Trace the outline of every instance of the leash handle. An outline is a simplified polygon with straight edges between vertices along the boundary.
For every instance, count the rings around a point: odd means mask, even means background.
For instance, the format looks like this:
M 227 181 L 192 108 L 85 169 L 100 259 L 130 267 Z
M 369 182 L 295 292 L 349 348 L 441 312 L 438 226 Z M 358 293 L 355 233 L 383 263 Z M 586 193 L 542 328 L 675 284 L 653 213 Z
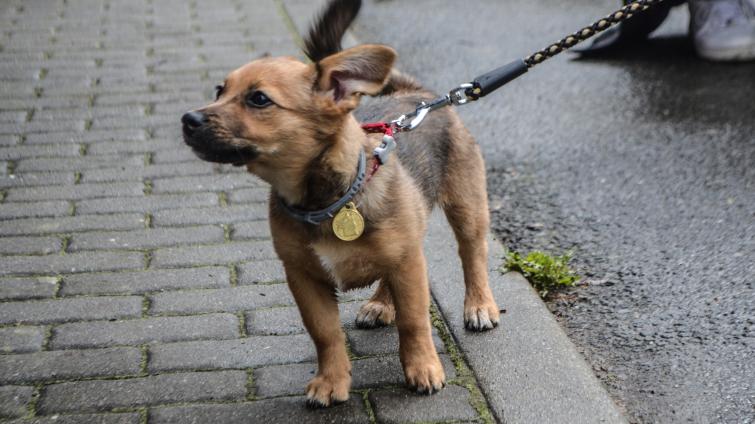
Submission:
M 520 76 L 528 71 L 528 67 L 524 60 L 516 60 L 475 78 L 472 83 L 473 87 L 466 92 L 467 96 L 475 100 L 485 96 L 490 93 L 511 81 Z
M 586 27 L 567 36 L 545 48 L 530 55 L 524 61 L 528 67 L 534 66 L 572 47 L 580 42 L 590 38 L 599 33 L 625 20 L 629 19 L 636 14 L 641 12 L 664 1 L 665 0 L 637 0 L 625 5 L 620 9 Z
M 489 94 L 527 72 L 532 67 L 617 24 L 643 11 L 664 1 L 665 0 L 635 0 L 609 15 L 578 31 L 523 59 L 518 59 L 475 78 L 473 82 L 460 85 L 444 95 L 428 103 L 421 102 L 414 111 L 403 115 L 389 123 L 398 132 L 411 131 L 420 125 L 429 112 L 451 105 L 459 106 L 476 100 Z
M 611 27 L 651 7 L 660 3 L 665 0 L 637 0 L 625 5 L 620 9 L 586 27 L 567 36 L 545 48 L 532 54 L 523 60 L 516 60 L 475 78 L 472 89 L 466 92 L 467 96 L 474 101 L 483 97 L 525 73 L 529 68 L 538 64 Z

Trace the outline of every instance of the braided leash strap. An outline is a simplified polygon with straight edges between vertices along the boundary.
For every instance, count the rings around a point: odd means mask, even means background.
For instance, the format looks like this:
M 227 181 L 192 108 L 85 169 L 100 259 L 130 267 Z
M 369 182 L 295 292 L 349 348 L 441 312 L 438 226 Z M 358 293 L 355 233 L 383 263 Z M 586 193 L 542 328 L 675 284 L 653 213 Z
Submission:
M 543 49 L 525 58 L 524 61 L 528 68 L 543 62 L 547 59 L 552 57 L 597 34 L 609 28 L 614 25 L 630 18 L 635 14 L 649 8 L 662 2 L 664 0 L 638 0 L 631 3 L 627 4 L 619 10 L 574 33 Z
M 477 77 L 472 82 L 463 84 L 455 88 L 448 93 L 428 103 L 424 102 L 420 103 L 414 111 L 403 115 L 389 123 L 396 132 L 403 132 L 412 130 L 420 125 L 429 112 L 451 105 L 459 106 L 479 99 L 487 95 L 524 74 L 532 67 L 615 25 L 664 1 L 665 0 L 637 0 L 627 4 L 615 12 L 539 51 L 523 59 L 518 59 Z M 385 123 L 376 124 L 382 129 Z

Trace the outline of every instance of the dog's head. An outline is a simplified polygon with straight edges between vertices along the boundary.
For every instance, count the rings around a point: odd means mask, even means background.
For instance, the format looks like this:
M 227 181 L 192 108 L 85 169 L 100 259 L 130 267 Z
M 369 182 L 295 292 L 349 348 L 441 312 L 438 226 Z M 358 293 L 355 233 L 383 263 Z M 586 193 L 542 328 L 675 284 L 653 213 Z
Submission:
M 182 118 L 184 138 L 202 160 L 246 166 L 257 174 L 274 169 L 285 169 L 292 160 L 298 162 L 307 161 L 317 156 L 340 131 L 351 111 L 356 108 L 362 94 L 374 95 L 380 92 L 386 82 L 396 56 L 391 48 L 378 45 L 362 45 L 330 55 L 314 63 L 305 63 L 291 57 L 261 58 L 232 71 L 218 88 L 216 100 L 205 107 L 186 113 Z

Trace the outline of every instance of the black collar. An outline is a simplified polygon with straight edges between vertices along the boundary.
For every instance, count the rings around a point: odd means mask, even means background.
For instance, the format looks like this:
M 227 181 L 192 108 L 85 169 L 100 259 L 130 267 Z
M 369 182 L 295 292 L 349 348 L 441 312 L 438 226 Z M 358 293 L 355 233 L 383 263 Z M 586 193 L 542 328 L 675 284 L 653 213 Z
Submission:
M 331 218 L 352 199 L 361 189 L 364 184 L 366 172 L 366 156 L 363 150 L 360 150 L 359 160 L 356 178 L 344 195 L 334 203 L 323 209 L 312 211 L 307 211 L 295 208 L 286 204 L 283 199 L 276 195 L 279 203 L 285 212 L 290 216 L 299 221 L 315 225 L 319 224 L 326 220 Z

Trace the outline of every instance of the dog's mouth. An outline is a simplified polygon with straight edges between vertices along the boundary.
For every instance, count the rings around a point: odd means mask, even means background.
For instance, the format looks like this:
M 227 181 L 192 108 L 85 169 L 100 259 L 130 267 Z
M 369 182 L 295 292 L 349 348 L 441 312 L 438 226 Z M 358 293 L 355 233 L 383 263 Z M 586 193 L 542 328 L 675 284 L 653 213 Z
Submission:
M 254 160 L 258 155 L 257 149 L 251 146 L 240 147 L 226 143 L 214 137 L 208 136 L 205 134 L 188 134 L 184 131 L 184 142 L 191 147 L 195 154 L 201 159 L 210 162 L 226 164 L 230 164 L 234 166 L 243 166 Z

